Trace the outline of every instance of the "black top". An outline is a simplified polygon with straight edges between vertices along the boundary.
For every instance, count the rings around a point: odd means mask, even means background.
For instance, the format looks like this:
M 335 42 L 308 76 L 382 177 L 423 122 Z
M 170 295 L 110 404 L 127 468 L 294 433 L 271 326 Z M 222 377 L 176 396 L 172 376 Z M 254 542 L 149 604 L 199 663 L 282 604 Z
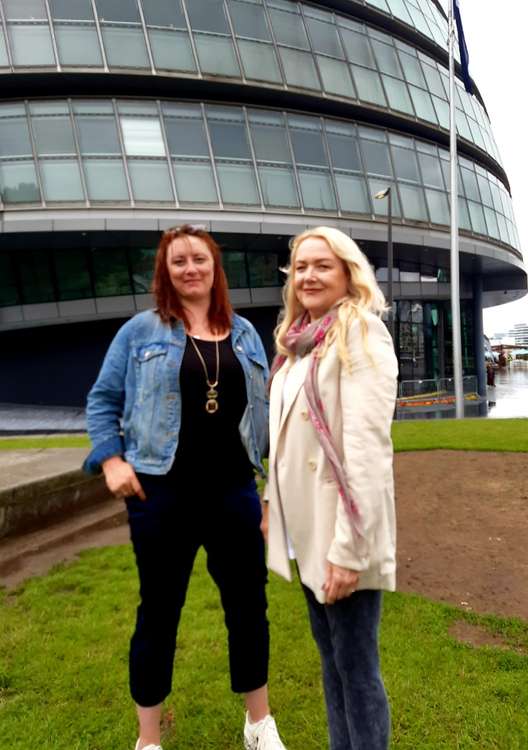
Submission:
M 172 471 L 178 480 L 204 482 L 222 486 L 244 484 L 254 476 L 253 468 L 240 438 L 239 425 L 247 405 L 247 394 L 243 369 L 232 349 L 230 336 L 218 342 L 219 356 L 219 374 L 217 390 L 218 410 L 208 414 L 206 407 L 208 387 L 203 366 L 188 335 L 180 372 L 180 387 L 182 410 L 178 446 Z M 194 342 L 198 348 L 206 364 L 209 382 L 213 383 L 216 376 L 216 344 L 212 341 L 206 341 L 194 338 Z

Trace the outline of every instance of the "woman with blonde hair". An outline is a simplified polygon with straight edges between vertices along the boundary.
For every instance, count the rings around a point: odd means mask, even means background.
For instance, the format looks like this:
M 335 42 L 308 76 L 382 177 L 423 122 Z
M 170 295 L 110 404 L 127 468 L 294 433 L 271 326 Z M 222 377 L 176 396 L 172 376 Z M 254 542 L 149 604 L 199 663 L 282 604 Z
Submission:
M 392 462 L 391 424 L 396 394 L 397 366 L 392 340 L 381 318 L 386 305 L 370 265 L 354 241 L 335 228 L 319 227 L 300 234 L 291 242 L 291 259 L 284 295 L 284 315 L 276 331 L 277 355 L 273 364 L 270 400 L 270 473 L 264 496 L 264 531 L 268 531 L 268 565 L 273 570 L 291 581 L 290 557 L 295 557 L 307 602 L 313 636 L 320 650 L 331 750 L 386 750 L 389 741 L 390 723 L 388 703 L 379 667 L 378 636 L 382 591 L 395 589 L 395 521 Z

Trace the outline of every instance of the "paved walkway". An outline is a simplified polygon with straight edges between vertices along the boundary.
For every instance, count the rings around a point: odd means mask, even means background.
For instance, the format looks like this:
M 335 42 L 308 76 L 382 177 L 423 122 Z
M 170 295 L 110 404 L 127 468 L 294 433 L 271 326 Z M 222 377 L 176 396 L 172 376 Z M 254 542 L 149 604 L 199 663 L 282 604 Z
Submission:
M 52 478 L 67 473 L 80 470 L 84 459 L 88 452 L 88 448 L 41 448 L 16 451 L 0 451 L 0 492 L 23 485 Z

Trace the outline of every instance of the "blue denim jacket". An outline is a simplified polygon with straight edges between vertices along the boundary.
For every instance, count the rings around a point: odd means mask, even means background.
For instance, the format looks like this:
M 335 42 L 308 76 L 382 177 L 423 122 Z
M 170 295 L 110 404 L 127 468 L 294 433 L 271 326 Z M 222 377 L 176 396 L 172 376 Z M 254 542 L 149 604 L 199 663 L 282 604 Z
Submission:
M 173 325 L 165 324 L 152 309 L 135 316 L 121 327 L 110 346 L 97 379 L 88 396 L 87 407 L 87 428 L 93 447 L 82 468 L 89 473 L 98 473 L 104 460 L 115 455 L 121 455 L 139 472 L 161 475 L 169 471 L 177 450 L 181 419 L 181 404 L 179 374 L 186 343 L 186 334 L 181 320 Z M 268 400 L 266 386 L 268 375 L 268 364 L 261 340 L 251 323 L 242 317 L 233 315 L 231 339 L 234 352 L 244 371 L 248 403 L 239 426 L 241 439 L 250 460 L 259 473 L 264 474 L 262 458 L 268 451 Z

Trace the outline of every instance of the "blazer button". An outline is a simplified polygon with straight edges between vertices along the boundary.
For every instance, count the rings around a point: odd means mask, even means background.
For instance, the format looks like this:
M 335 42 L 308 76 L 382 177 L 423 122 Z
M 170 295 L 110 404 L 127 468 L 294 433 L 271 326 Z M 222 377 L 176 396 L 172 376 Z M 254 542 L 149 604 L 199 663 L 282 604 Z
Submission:
M 301 415 L 302 419 L 306 421 L 309 420 L 309 415 L 308 411 L 304 410 L 305 411 L 301 411 Z
M 315 460 L 311 459 L 308 462 L 308 464 L 311 470 L 314 471 L 317 469 L 317 463 Z

